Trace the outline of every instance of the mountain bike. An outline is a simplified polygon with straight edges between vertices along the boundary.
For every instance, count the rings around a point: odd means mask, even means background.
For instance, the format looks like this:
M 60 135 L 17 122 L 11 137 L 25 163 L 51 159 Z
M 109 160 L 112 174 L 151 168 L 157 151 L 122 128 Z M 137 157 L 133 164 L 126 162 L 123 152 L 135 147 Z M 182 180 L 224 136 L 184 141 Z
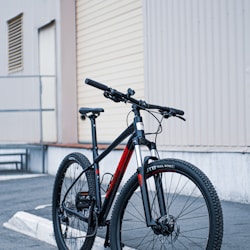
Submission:
M 53 192 L 52 213 L 55 238 L 59 249 L 91 249 L 95 240 L 99 227 L 106 227 L 104 246 L 115 250 L 126 249 L 220 249 L 223 236 L 223 216 L 220 201 L 214 187 L 208 178 L 199 168 L 185 161 L 176 159 L 160 159 L 155 142 L 147 139 L 147 134 L 144 130 L 143 120 L 141 112 L 146 110 L 158 120 L 159 128 L 155 135 L 162 129 L 162 122 L 164 118 L 174 117 L 183 119 L 184 112 L 178 109 L 151 104 L 144 101 L 133 98 L 135 92 L 130 88 L 125 94 L 103 84 L 87 78 L 85 83 L 104 91 L 104 96 L 115 102 L 122 102 L 130 104 L 133 116 L 133 122 L 103 151 L 99 155 L 96 132 L 96 119 L 103 112 L 103 108 L 80 108 L 79 112 L 83 118 L 89 118 L 91 123 L 93 162 L 89 161 L 86 156 L 78 152 L 67 155 L 63 160 L 56 175 Z M 125 140 L 126 142 L 119 163 L 105 191 L 105 196 L 102 200 L 101 189 L 102 182 L 99 164 L 110 152 Z M 136 156 L 136 163 L 135 172 L 120 190 L 120 184 L 134 151 Z M 107 217 L 114 202 L 111 220 Z M 155 115 L 161 116 L 159 120 Z M 144 158 L 145 150 L 148 152 Z

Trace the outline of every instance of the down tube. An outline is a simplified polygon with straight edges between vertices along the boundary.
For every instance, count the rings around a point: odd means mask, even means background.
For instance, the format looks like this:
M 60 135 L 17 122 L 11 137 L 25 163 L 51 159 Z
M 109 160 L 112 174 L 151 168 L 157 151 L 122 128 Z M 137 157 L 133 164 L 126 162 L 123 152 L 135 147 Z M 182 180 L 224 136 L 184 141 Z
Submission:
M 116 194 L 122 179 L 132 155 L 134 150 L 134 148 L 132 145 L 132 143 L 128 143 L 125 148 L 121 157 L 118 165 L 112 180 L 110 183 L 109 188 L 106 193 L 106 195 L 101 212 L 99 218 L 99 222 L 100 224 L 104 223 L 108 215 L 110 209 L 114 200 Z

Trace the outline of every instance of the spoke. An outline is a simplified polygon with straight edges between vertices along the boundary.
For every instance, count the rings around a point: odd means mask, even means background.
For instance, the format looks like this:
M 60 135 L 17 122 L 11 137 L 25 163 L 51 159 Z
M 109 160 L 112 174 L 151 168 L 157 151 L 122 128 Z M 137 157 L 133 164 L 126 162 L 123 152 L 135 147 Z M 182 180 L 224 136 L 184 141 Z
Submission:
M 201 246 L 201 244 L 199 244 L 191 239 L 191 238 L 196 239 L 198 239 L 194 237 L 188 237 L 184 235 L 180 235 L 187 240 L 189 242 L 200 248 L 200 249 L 204 249 L 204 246 Z M 205 238 L 199 238 L 200 239 L 207 239 Z
M 143 241 L 148 237 L 149 239 L 148 235 L 152 232 L 151 231 L 150 229 L 147 234 L 143 237 L 139 243 L 138 242 L 137 248 L 142 245 L 144 245 L 148 243 L 149 241 L 150 243 L 150 239 L 146 241 L 144 241 L 146 242 L 142 244 Z
M 188 179 L 177 193 L 177 190 L 180 184 L 182 178 L 181 174 L 179 177 L 178 184 L 177 183 L 176 188 L 173 194 L 172 200 L 171 201 L 169 205 L 169 208 L 181 193 L 184 189 L 189 181 Z
M 144 225 L 140 227 L 133 227 L 133 231 L 135 230 L 139 230 L 142 231 L 140 230 L 145 229 L 145 225 Z M 131 228 L 128 229 L 124 228 L 123 231 L 125 232 L 126 231 L 130 232 L 131 230 Z M 134 222 L 134 221 L 135 220 L 131 221 Z M 137 235 L 136 237 L 138 237 Z
M 195 211 L 199 210 L 204 207 L 205 207 L 205 205 L 201 205 L 201 206 L 195 208 L 185 213 L 181 214 L 179 214 L 178 218 L 182 218 L 182 217 L 187 215 Z M 197 216 L 196 217 L 197 219 Z
M 130 212 L 130 210 L 128 210 L 125 212 L 133 217 L 138 219 L 138 221 L 142 222 L 146 221 L 145 220 L 143 213 L 137 209 L 137 208 L 131 201 L 130 205 L 136 210 L 137 214 L 137 215 L 136 217 L 135 213 Z
M 207 215 L 196 215 L 194 216 L 185 218 L 179 217 L 178 221 L 183 221 L 192 220 L 198 218 L 204 218 L 209 216 Z
M 197 202 L 195 201 L 201 197 L 199 196 L 192 202 L 188 205 L 189 201 L 191 198 L 191 197 L 195 197 L 193 196 L 195 189 L 196 191 L 196 187 L 195 185 L 192 191 L 188 197 L 187 195 L 187 199 L 181 211 L 180 212 L 181 215 L 182 213 L 183 212 L 194 203 Z
M 185 231 L 181 231 L 181 233 L 179 234 L 184 235 L 185 233 L 196 232 L 198 231 L 199 232 L 202 230 L 206 230 L 209 228 L 207 227 L 201 227 L 193 229 L 192 229 Z M 203 239 L 207 237 L 200 237 L 194 236 L 190 236 L 190 238 L 192 238 Z

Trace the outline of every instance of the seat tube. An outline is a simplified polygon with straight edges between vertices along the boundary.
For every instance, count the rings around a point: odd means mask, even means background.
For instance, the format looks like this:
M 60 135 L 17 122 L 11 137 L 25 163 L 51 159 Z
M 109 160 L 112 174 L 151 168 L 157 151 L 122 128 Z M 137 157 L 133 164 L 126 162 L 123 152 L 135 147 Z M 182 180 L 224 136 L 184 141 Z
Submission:
M 92 144 L 93 156 L 93 160 L 94 162 L 97 157 L 98 155 L 97 137 L 96 132 L 96 124 L 95 117 L 96 119 L 95 115 L 92 115 L 90 118 L 91 124 L 92 140 Z
M 95 161 L 98 156 L 98 147 L 97 143 L 96 126 L 96 120 L 95 122 L 96 116 L 93 114 L 94 115 L 90 116 L 91 123 L 92 141 L 92 150 L 93 156 L 94 168 L 96 179 L 95 177 L 96 195 L 96 200 L 97 206 L 100 211 L 101 207 L 101 201 L 100 184 L 100 179 L 99 168 L 99 164 L 96 162 Z

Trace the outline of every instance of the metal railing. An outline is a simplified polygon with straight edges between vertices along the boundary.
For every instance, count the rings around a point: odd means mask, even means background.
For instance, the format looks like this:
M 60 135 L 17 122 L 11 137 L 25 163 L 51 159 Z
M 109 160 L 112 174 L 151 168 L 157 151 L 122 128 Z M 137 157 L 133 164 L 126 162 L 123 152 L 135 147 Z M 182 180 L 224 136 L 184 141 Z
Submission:
M 3 130 L 0 130 L 0 149 L 13 148 L 25 148 L 27 152 L 27 150 L 31 151 L 36 148 L 40 148 L 41 152 L 41 163 L 42 172 L 45 173 L 45 153 L 47 146 L 43 139 L 43 112 L 55 112 L 56 108 L 55 107 L 43 107 L 43 84 L 45 79 L 53 78 L 54 88 L 56 88 L 56 75 L 9 75 L 7 76 L 0 76 L 0 120 L 1 126 Z M 8 128 L 8 124 L 4 124 L 7 122 L 1 117 L 12 117 L 16 114 L 18 118 L 19 113 L 34 113 L 38 113 L 39 121 L 39 132 L 35 126 L 32 128 L 38 136 L 38 140 L 33 138 L 28 141 L 21 141 L 15 138 L 15 133 L 11 131 L 13 128 L 13 126 Z M 13 137 L 6 141 L 1 140 L 1 133 L 4 133 L 4 130 L 8 132 L 9 135 Z M 17 118 L 13 120 L 15 122 L 14 126 L 20 126 L 20 122 L 25 128 L 25 118 L 21 121 Z M 24 129 L 23 133 L 27 135 L 31 132 Z M 26 157 L 26 170 L 27 168 L 27 161 L 30 160 L 30 157 Z M 23 106 L 22 100 L 28 103 Z M 56 101 L 56 96 L 54 96 L 54 97 Z
M 8 75 L 6 76 L 0 76 L 0 115 L 4 113 L 6 114 L 8 113 L 13 115 L 13 113 L 28 112 L 39 112 L 39 124 L 40 132 L 39 130 L 40 137 L 39 141 L 34 141 L 34 143 L 43 143 L 43 112 L 55 112 L 55 107 L 43 107 L 42 99 L 43 83 L 44 79 L 53 78 L 56 87 L 56 75 Z M 31 101 L 28 105 L 25 105 L 25 107 L 21 107 L 20 103 L 20 99 L 27 100 L 32 97 L 34 102 Z M 22 93 L 15 93 L 17 85 L 19 89 L 23 87 L 28 89 L 27 91 L 23 90 Z M 33 83 L 36 86 L 29 92 L 29 85 L 31 86 Z M 18 102 L 16 101 L 20 94 L 22 95 Z M 26 85 L 25 81 L 29 81 L 30 83 Z M 4 123 L 3 119 L 0 123 Z M 15 138 L 11 138 L 11 140 L 15 140 Z M 17 124 L 20 123 L 20 121 L 17 121 Z M 9 99 L 12 99 L 10 103 Z M 1 125 L 4 126 L 4 124 Z

